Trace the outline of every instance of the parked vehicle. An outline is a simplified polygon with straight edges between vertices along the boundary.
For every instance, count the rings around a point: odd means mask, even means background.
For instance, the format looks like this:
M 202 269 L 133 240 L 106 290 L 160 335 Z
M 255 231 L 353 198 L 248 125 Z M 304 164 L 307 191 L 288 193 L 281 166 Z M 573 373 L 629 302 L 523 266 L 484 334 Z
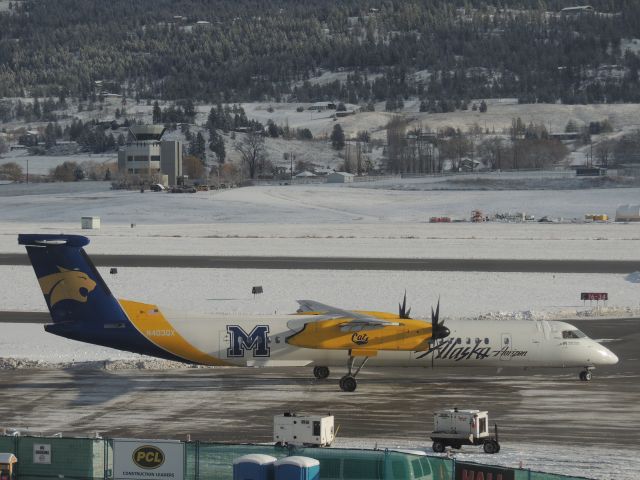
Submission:
M 500 452 L 498 437 L 497 425 L 494 426 L 494 435 L 490 433 L 488 427 L 488 412 L 477 410 L 460 410 L 453 408 L 434 412 L 434 430 L 431 436 L 433 443 L 432 447 L 435 453 L 443 453 L 448 446 L 458 450 L 463 445 L 482 445 L 485 453 L 492 454 Z

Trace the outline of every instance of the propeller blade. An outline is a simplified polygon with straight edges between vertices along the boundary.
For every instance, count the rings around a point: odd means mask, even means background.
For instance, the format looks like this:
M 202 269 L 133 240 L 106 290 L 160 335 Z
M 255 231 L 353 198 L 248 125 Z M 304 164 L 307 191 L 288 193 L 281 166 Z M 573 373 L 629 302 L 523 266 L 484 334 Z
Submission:
M 435 313 L 432 307 L 432 338 L 437 339 L 441 339 L 445 338 L 450 335 L 450 330 L 444 326 L 444 320 L 439 323 L 439 313 L 440 299 L 439 297 Z
M 406 306 L 406 289 L 405 291 L 402 304 L 399 304 L 399 318 L 405 319 L 409 319 L 410 311 L 411 313 L 411 309 L 410 307 L 407 311 Z

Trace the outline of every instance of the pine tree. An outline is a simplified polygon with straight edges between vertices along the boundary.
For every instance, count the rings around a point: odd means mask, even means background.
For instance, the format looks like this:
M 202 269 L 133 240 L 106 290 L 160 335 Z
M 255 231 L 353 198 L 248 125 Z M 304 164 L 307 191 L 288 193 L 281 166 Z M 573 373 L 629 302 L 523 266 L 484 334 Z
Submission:
M 342 128 L 340 124 L 335 124 L 330 137 L 331 143 L 333 148 L 337 150 L 341 150 L 345 145 L 345 136 Z
M 152 121 L 155 125 L 156 124 L 162 123 L 162 112 L 159 105 L 157 99 L 154 103 L 152 113 Z
M 217 160 L 220 164 L 224 163 L 226 158 L 226 153 L 224 140 L 222 136 L 214 130 L 210 138 L 209 148 L 216 154 Z

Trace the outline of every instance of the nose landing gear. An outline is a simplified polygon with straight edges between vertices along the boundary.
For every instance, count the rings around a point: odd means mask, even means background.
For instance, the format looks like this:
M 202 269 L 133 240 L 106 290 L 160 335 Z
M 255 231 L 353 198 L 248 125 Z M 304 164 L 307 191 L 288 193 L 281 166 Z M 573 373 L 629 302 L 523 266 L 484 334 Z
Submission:
M 591 370 L 593 370 L 593 367 L 585 367 L 585 369 L 579 373 L 579 379 L 582 381 L 591 381 L 592 379 L 592 375 Z

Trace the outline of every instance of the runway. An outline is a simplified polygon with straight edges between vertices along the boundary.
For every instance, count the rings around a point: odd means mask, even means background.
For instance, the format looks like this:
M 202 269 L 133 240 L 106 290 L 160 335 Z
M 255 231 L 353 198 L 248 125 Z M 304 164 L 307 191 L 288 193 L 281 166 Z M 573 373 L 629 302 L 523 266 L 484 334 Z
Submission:
M 180 268 L 268 269 L 360 270 L 405 271 L 457 271 L 547 273 L 573 273 L 626 274 L 640 270 L 640 261 L 606 260 L 532 260 L 510 259 L 420 258 L 371 258 L 349 257 L 306 257 L 234 256 L 156 255 L 122 255 L 92 254 L 91 257 L 96 266 L 107 267 L 137 267 L 152 268 L 157 267 Z M 0 254 L 0 265 L 31 265 L 26 254 L 6 254 Z
M 191 368 L 157 371 L 133 370 L 111 371 L 95 368 L 5 370 L 1 372 L 0 407 L 1 426 L 28 428 L 35 432 L 93 436 L 96 431 L 110 437 L 185 438 L 188 433 L 192 439 L 232 442 L 265 442 L 271 440 L 272 415 L 288 411 L 334 413 L 343 437 L 415 440 L 419 445 L 427 445 L 434 410 L 451 407 L 486 409 L 499 425 L 503 442 L 526 442 L 627 448 L 640 444 L 640 405 L 640 357 L 637 346 L 640 341 L 640 319 L 591 319 L 570 321 L 594 339 L 613 339 L 605 344 L 621 358 L 619 365 L 597 368 L 592 382 L 577 381 L 578 369 L 515 370 L 475 369 L 365 369 L 359 376 L 358 390 L 352 394 L 339 391 L 337 381 L 343 371 L 334 371 L 328 380 L 316 381 L 308 368 L 276 369 L 226 368 L 205 369 Z

